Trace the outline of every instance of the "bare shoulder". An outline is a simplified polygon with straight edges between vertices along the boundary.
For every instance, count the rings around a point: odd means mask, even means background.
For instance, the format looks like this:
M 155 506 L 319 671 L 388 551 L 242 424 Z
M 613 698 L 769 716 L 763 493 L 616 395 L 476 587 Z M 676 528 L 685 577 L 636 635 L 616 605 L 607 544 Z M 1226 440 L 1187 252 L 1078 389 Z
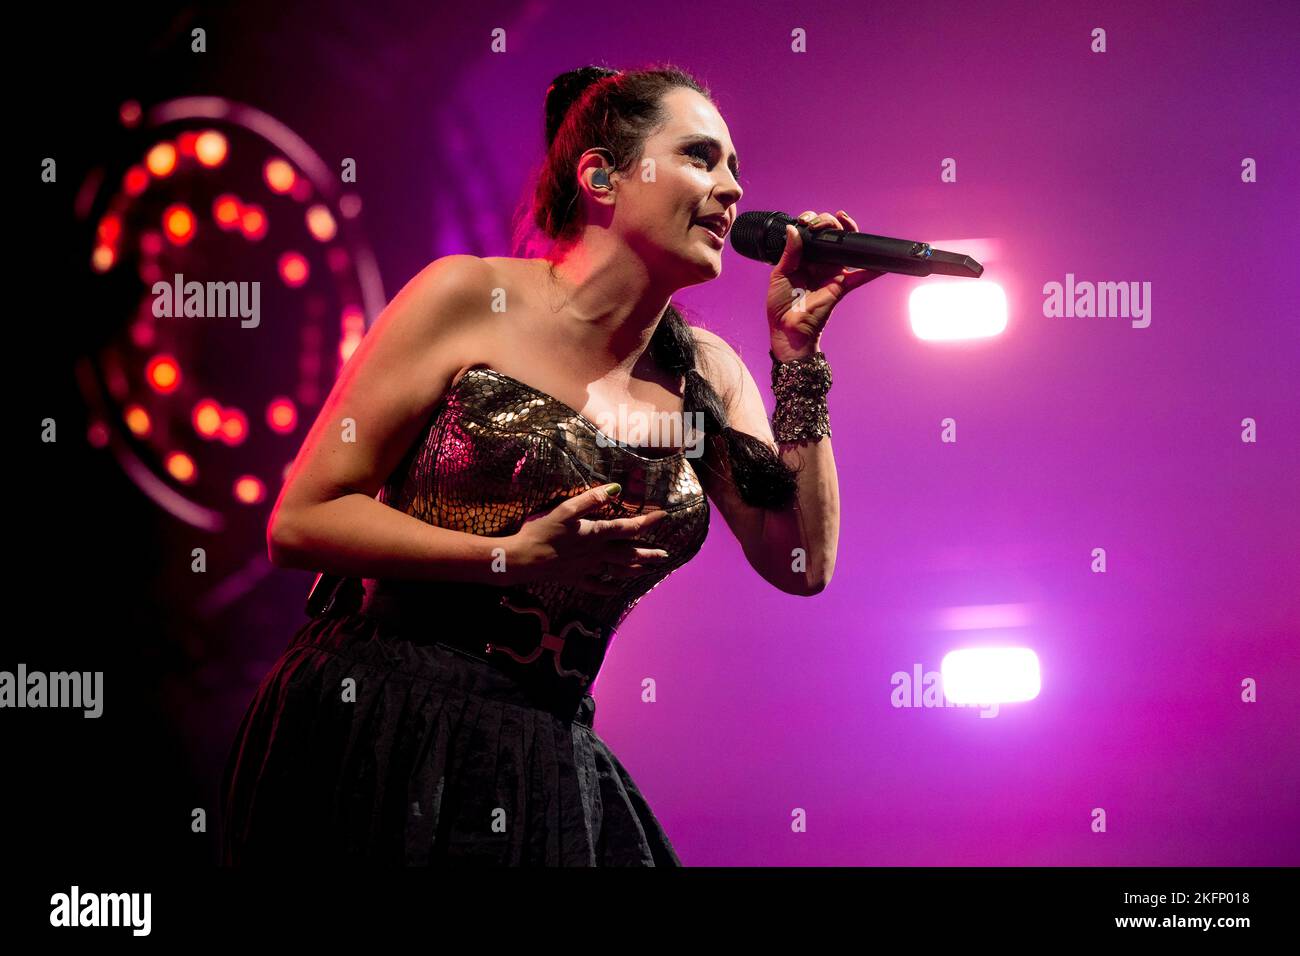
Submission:
M 448 344 L 477 336 L 485 317 L 491 314 L 492 291 L 499 283 L 497 270 L 489 261 L 473 255 L 455 254 L 441 257 L 432 261 L 410 280 L 394 299 L 389 309 L 396 314 L 413 316 L 416 323 L 413 333 L 427 339 L 430 335 L 440 343 L 440 351 L 446 354 Z
M 491 291 L 496 283 L 495 271 L 489 263 L 474 255 L 444 255 L 428 263 L 393 297 L 364 338 L 356 356 L 378 369 L 384 387 L 400 387 L 414 392 L 426 386 L 442 388 L 464 363 L 464 356 L 475 352 L 483 332 L 483 318 L 491 313 Z
M 411 281 L 401 294 L 411 293 L 424 299 L 440 313 L 451 313 L 459 311 L 453 306 L 463 306 L 477 300 L 487 302 L 498 272 L 490 260 L 467 254 L 452 254 L 433 260 Z

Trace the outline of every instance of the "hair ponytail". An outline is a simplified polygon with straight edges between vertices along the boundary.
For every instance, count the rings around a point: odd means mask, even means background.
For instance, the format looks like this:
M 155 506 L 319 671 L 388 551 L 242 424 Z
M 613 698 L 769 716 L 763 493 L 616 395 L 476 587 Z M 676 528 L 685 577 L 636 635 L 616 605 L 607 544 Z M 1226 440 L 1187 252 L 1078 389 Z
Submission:
M 797 491 L 796 472 L 763 441 L 730 425 L 724 404 L 710 382 L 698 369 L 698 341 L 677 308 L 670 303 L 654 332 L 650 345 L 653 357 L 664 370 L 684 377 L 683 411 L 687 422 L 695 422 L 697 411 L 706 436 L 699 465 L 721 475 L 723 480 L 734 484 L 741 499 L 752 506 L 764 508 L 784 508 L 792 502 Z

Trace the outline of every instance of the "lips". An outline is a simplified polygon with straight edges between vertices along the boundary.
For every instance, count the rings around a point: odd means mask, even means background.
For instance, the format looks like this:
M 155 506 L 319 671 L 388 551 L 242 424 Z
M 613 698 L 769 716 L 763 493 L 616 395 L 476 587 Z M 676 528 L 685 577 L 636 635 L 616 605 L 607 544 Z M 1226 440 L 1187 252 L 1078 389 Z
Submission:
M 697 218 L 693 222 L 694 225 L 700 225 L 714 235 L 720 240 L 724 238 L 728 231 L 729 225 L 725 217 L 719 216 Z
M 700 228 L 707 243 L 716 249 L 722 249 L 724 246 L 724 240 L 711 229 L 702 224 L 696 223 L 695 226 Z
M 708 234 L 708 243 L 716 249 L 722 249 L 724 245 L 724 238 L 729 231 L 730 223 L 729 218 L 724 214 L 718 214 L 692 219 L 692 226 L 698 226 Z

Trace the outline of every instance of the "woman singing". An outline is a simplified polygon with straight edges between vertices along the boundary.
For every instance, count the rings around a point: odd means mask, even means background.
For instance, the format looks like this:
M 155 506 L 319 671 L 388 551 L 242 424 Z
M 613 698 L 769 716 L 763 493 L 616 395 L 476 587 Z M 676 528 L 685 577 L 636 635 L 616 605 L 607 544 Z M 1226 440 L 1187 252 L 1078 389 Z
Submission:
M 766 296 L 776 402 L 773 434 L 757 384 L 731 347 L 712 332 L 687 325 L 670 300 L 676 291 L 720 275 L 723 243 L 743 193 L 729 130 L 703 87 L 673 68 L 620 72 L 590 66 L 558 76 L 546 96 L 547 151 L 529 217 L 551 244 L 542 258 L 447 256 L 430 263 L 387 307 L 346 366 L 303 445 L 274 509 L 268 530 L 269 556 L 277 566 L 321 571 L 306 622 L 261 684 L 239 728 L 222 781 L 222 857 L 225 864 L 363 859 L 403 864 L 572 865 L 681 865 L 671 843 L 630 775 L 593 729 L 595 702 L 589 691 L 617 628 L 640 598 L 699 551 L 716 505 L 760 577 L 789 595 L 816 595 L 832 577 L 838 539 L 838 491 L 826 408 L 831 372 L 818 344 L 831 310 L 844 295 L 880 273 L 800 264 L 800 236 L 792 226 Z M 841 211 L 801 216 L 811 229 L 858 227 Z M 664 419 L 680 421 L 672 442 L 635 440 Z

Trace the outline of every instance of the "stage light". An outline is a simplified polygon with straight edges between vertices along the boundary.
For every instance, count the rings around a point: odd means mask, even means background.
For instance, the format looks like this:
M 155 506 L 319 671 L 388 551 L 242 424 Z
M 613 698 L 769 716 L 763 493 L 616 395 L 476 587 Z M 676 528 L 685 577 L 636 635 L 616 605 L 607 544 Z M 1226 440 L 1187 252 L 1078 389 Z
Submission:
M 272 191 L 278 194 L 286 194 L 292 189 L 296 179 L 296 175 L 291 165 L 281 158 L 272 158 L 265 163 L 264 170 L 264 178 L 267 185 Z
M 1042 689 L 1038 657 L 1031 649 L 1023 647 L 985 647 L 955 650 L 945 655 L 940 666 L 944 696 L 955 704 L 985 704 L 1020 702 L 1036 699 Z
M 217 196 L 213 204 L 213 217 L 219 227 L 226 231 L 230 231 L 240 226 L 242 211 L 241 205 L 237 197 L 228 193 Z
M 149 435 L 151 428 L 151 421 L 147 411 L 140 405 L 130 405 L 125 410 L 124 419 L 130 431 L 138 437 L 145 437 Z
M 227 408 L 222 410 L 222 420 L 218 435 L 227 445 L 233 447 L 243 443 L 248 436 L 249 430 L 248 419 L 244 412 L 237 408 Z
M 283 253 L 279 260 L 279 273 L 285 284 L 292 288 L 299 288 L 309 280 L 309 268 L 307 260 L 297 252 L 290 251 Z
M 134 100 L 129 100 L 122 103 L 119 108 L 119 120 L 125 127 L 132 128 L 138 124 L 142 115 L 142 111 L 140 103 Z
M 952 341 L 991 337 L 1002 332 L 1007 326 L 1007 303 L 1004 291 L 997 283 L 983 280 L 933 281 L 914 287 L 909 299 L 909 312 L 912 329 L 919 339 L 930 341 Z
M 166 456 L 165 466 L 169 474 L 176 480 L 184 484 L 191 484 L 197 476 L 197 470 L 193 459 L 187 454 L 180 452 L 172 452 Z
M 99 241 L 110 246 L 115 244 L 120 236 L 122 223 L 120 217 L 114 214 L 110 214 L 103 217 L 100 222 L 97 231 Z
M 128 478 L 160 507 L 193 527 L 221 533 L 229 551 L 264 551 L 267 485 L 278 484 L 291 439 L 317 411 L 334 378 L 333 352 L 341 337 L 337 316 L 351 307 L 353 339 L 364 333 L 366 315 L 377 315 L 385 303 L 378 269 L 359 229 L 340 213 L 337 174 L 295 133 L 274 117 L 220 97 L 194 96 L 143 107 L 138 124 L 84 179 L 76 211 L 86 243 L 88 273 L 98 285 L 101 319 L 77 359 L 77 381 L 87 401 L 87 421 L 101 424 L 85 436 L 110 450 Z M 159 320 L 152 315 L 154 283 L 181 274 L 215 283 L 243 280 L 261 285 L 260 326 L 233 321 Z M 271 213 L 279 216 L 275 233 L 268 228 Z
M 196 403 L 192 412 L 192 422 L 196 432 L 201 436 L 208 439 L 214 438 L 221 428 L 223 419 L 221 407 L 218 403 L 211 399 L 204 399 Z
M 226 159 L 228 151 L 228 143 L 226 137 L 217 131 L 207 130 L 198 135 L 195 142 L 195 155 L 199 162 L 206 167 L 212 168 L 220 165 Z
M 360 344 L 365 332 L 365 320 L 364 313 L 355 306 L 348 306 L 343 312 L 341 319 L 341 335 L 339 345 L 339 368 L 347 362 Z
M 151 347 L 155 340 L 155 330 L 150 321 L 143 317 L 132 323 L 130 331 L 131 340 L 137 346 L 143 349 Z
M 339 364 L 340 368 L 349 360 L 361 343 L 362 336 L 354 333 L 344 334 L 344 336 L 339 343 Z
M 171 204 L 164 212 L 163 219 L 164 232 L 168 239 L 178 246 L 188 244 L 194 237 L 196 230 L 196 221 L 194 215 L 183 203 Z
M 175 170 L 177 159 L 177 152 L 175 146 L 168 142 L 161 142 L 150 149 L 146 156 L 145 165 L 149 172 L 156 177 L 162 178 L 170 175 Z
M 110 431 L 104 422 L 100 421 L 95 421 L 90 424 L 87 430 L 87 441 L 93 447 L 102 449 L 108 445 L 110 435 Z
M 363 311 L 355 305 L 344 308 L 341 318 L 341 331 L 345 334 L 362 334 L 365 330 L 365 317 Z
M 254 204 L 243 207 L 240 224 L 241 229 L 246 238 L 255 241 L 263 239 L 267 234 L 269 224 L 266 215 L 260 206 Z
M 137 197 L 144 193 L 149 184 L 149 175 L 144 167 L 136 165 L 129 168 L 123 178 L 123 190 L 129 197 Z
M 257 504 L 264 500 L 266 493 L 264 484 L 256 477 L 245 475 L 237 479 L 234 485 L 234 497 L 243 504 Z
M 322 242 L 328 242 L 335 237 L 337 230 L 336 222 L 327 208 L 321 205 L 314 205 L 307 210 L 306 217 L 306 225 L 313 237 Z
M 274 431 L 283 435 L 293 431 L 297 423 L 297 408 L 290 399 L 281 396 L 271 401 L 267 407 L 266 417 L 268 426 Z
M 939 609 L 937 624 L 941 629 L 955 630 L 1001 629 L 1029 626 L 1032 621 L 1031 606 L 1024 603 L 1008 603 L 1004 604 L 970 605 L 951 606 Z
M 179 386 L 181 378 L 180 369 L 174 358 L 168 355 L 157 355 L 150 359 L 146 367 L 146 379 L 153 389 L 162 394 L 169 394 L 175 391 Z

